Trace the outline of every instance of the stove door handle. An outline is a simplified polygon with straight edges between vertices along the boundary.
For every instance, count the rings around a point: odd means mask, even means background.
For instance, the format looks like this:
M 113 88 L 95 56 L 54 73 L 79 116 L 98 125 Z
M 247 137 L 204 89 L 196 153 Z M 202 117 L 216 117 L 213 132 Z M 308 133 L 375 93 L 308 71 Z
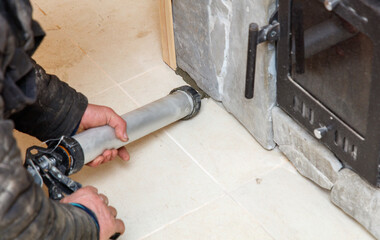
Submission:
M 256 68 L 256 55 L 258 42 L 259 30 L 259 26 L 255 23 L 251 23 L 249 27 L 248 49 L 247 64 L 246 80 L 245 89 L 245 97 L 248 99 L 252 99 L 254 95 L 255 72 Z
M 265 26 L 260 30 L 258 24 L 252 22 L 249 27 L 248 49 L 247 60 L 247 70 L 246 75 L 245 94 L 246 99 L 252 99 L 254 96 L 254 89 L 255 79 L 256 63 L 257 45 L 264 42 L 269 42 L 273 43 L 279 39 L 280 24 L 275 20 L 276 16 L 276 11 L 273 16 L 270 24 Z

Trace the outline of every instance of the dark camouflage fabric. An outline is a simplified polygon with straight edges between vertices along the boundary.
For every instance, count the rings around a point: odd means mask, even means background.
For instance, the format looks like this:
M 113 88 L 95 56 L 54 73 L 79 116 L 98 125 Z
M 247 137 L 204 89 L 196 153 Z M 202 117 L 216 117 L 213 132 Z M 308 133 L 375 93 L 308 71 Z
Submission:
M 52 201 L 46 197 L 41 188 L 34 184 L 33 180 L 22 165 L 22 158 L 13 135 L 13 128 L 37 137 L 42 141 L 70 134 L 75 130 L 88 104 L 86 97 L 74 90 L 54 76 L 48 74 L 32 60 L 31 56 L 43 38 L 44 34 L 38 23 L 32 20 L 32 8 L 28 0 L 0 0 L 0 239 L 86 239 L 98 239 L 96 227 L 90 216 L 82 210 L 73 206 Z

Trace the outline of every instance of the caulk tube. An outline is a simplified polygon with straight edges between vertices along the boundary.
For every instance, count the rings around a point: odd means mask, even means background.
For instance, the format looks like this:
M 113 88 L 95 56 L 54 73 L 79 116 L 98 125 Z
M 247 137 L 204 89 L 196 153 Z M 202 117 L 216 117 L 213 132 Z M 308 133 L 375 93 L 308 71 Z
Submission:
M 201 98 L 198 92 L 189 86 L 183 86 L 172 91 L 169 95 L 135 110 L 127 113 L 121 116 L 127 123 L 127 133 L 129 138 L 129 142 L 123 142 L 116 137 L 114 129 L 109 126 L 103 126 L 90 129 L 78 134 L 73 137 L 80 146 L 82 150 L 84 159 L 83 164 L 87 164 L 93 160 L 107 149 L 117 149 L 157 130 L 181 119 L 188 119 L 196 115 L 199 111 L 201 104 Z M 80 169 L 76 168 L 72 173 L 76 172 Z

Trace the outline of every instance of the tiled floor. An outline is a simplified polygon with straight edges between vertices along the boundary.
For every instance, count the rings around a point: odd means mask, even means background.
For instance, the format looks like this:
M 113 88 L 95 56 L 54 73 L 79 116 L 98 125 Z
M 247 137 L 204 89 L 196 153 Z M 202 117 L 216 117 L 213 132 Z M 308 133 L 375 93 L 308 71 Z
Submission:
M 332 204 L 327 193 L 299 175 L 287 160 L 279 151 L 265 151 L 231 115 L 210 99 L 205 99 L 200 114 L 192 120 L 178 122 L 127 146 L 131 155 L 129 163 L 118 159 L 95 169 L 86 167 L 73 178 L 86 185 L 93 185 L 109 196 L 111 204 L 118 208 L 119 216 L 125 221 L 126 232 L 120 239 L 315 239 L 373 239 L 364 229 Z M 90 102 L 111 106 L 120 114 L 124 113 L 166 95 L 173 88 L 185 83 L 161 61 L 160 43 L 157 0 L 53 0 L 33 0 L 35 18 L 39 21 L 47 32 L 47 36 L 34 58 L 51 73 L 55 74 L 89 97 Z M 16 133 L 22 151 L 39 141 L 22 134 Z

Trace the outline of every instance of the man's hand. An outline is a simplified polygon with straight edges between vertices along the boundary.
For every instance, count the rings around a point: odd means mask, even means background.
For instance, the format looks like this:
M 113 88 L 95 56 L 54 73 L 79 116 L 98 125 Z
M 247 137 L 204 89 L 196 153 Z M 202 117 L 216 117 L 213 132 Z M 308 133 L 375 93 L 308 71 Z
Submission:
M 119 219 L 116 219 L 117 213 L 116 209 L 112 206 L 108 206 L 108 198 L 102 194 L 98 194 L 98 190 L 94 187 L 90 186 L 87 186 L 80 189 L 74 193 L 64 198 L 59 202 L 64 203 L 78 203 L 92 210 L 95 214 L 98 220 L 100 229 L 100 240 L 105 240 L 109 238 L 116 233 L 124 233 L 125 227 L 123 221 Z
M 128 141 L 128 137 L 126 133 L 126 122 L 117 114 L 110 108 L 108 107 L 89 104 L 82 118 L 81 122 L 79 126 L 79 131 L 84 130 L 95 127 L 103 126 L 104 125 L 108 125 L 114 128 L 116 136 L 122 141 L 126 142 Z M 99 156 L 89 163 L 87 165 L 95 167 L 101 164 L 112 160 L 118 155 L 125 161 L 129 160 L 129 155 L 124 146 L 118 150 L 114 149 L 107 150 L 103 152 L 103 154 Z

